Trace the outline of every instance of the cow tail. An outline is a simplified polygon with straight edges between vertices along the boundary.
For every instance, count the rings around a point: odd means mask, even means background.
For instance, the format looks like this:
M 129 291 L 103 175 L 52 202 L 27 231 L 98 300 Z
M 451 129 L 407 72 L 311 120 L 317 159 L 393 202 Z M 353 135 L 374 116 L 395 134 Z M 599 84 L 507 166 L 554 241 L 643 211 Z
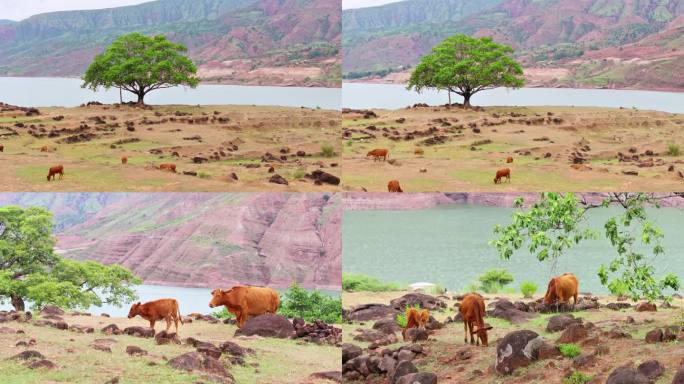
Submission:
M 181 324 L 185 324 L 184 323 L 182 319 L 181 313 L 180 312 L 178 303 L 176 301 L 176 310 L 178 318 L 179 319 Z

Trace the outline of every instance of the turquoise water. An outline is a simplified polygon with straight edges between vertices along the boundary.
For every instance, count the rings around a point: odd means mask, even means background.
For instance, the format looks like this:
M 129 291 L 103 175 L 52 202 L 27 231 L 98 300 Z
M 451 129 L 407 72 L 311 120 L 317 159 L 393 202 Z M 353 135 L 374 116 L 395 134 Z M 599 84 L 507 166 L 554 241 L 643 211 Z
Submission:
M 494 247 L 487 242 L 494 238 L 493 229 L 496 224 L 508 225 L 513 209 L 455 204 L 424 210 L 396 211 L 345 211 L 343 219 L 343 273 L 356 273 L 374 276 L 382 280 L 406 284 L 423 281 L 437 283 L 453 290 L 462 290 L 488 269 L 505 268 L 516 278 L 509 287 L 518 288 L 521 281 L 529 280 L 537 283 L 540 291 L 544 290 L 550 276 L 567 271 L 575 273 L 580 280 L 580 290 L 599 294 L 608 292 L 600 283 L 596 273 L 601 263 L 609 262 L 616 254 L 608 241 L 602 238 L 582 243 L 560 258 L 555 271 L 549 262 L 540 262 L 524 248 L 507 261 L 499 259 Z M 684 236 L 682 236 L 683 210 L 672 208 L 662 208 L 649 211 L 654 221 L 663 228 L 665 235 L 665 254 L 656 258 L 658 273 L 673 272 L 684 281 Z M 621 212 L 616 208 L 611 208 L 609 212 L 605 210 L 593 210 L 588 223 L 600 229 L 608 216 Z

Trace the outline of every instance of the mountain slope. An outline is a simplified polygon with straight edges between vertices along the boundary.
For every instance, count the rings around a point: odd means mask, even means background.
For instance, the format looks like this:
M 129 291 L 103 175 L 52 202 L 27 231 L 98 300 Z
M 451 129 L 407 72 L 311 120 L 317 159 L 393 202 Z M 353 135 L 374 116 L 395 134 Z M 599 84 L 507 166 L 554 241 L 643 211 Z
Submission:
M 526 68 L 530 86 L 620 87 L 666 89 L 684 89 L 684 77 L 681 73 L 684 54 L 684 0 L 579 0 L 575 1 L 547 0 L 506 0 L 457 21 L 445 20 L 444 16 L 426 18 L 422 23 L 415 23 L 405 18 L 393 24 L 352 29 L 352 39 L 343 39 L 343 49 L 345 58 L 343 71 L 346 78 L 356 78 L 371 75 L 384 75 L 392 71 L 402 71 L 413 65 L 438 42 L 455 33 L 464 33 L 477 36 L 492 36 L 496 41 L 512 45 L 516 50 L 516 55 Z M 361 9 L 354 13 L 343 12 L 343 23 L 345 27 L 357 19 L 371 16 L 380 10 L 374 9 Z M 448 6 L 453 0 L 433 0 L 436 8 Z M 404 7 L 419 7 L 419 1 L 406 1 Z M 665 73 L 675 73 L 666 82 L 658 79 Z
M 267 193 L 233 194 L 189 193 L 182 194 L 152 193 L 85 193 L 51 194 L 0 194 L 0 205 L 12 204 L 45 206 L 55 214 L 57 246 L 65 257 L 82 260 L 87 259 L 124 265 L 149 284 L 215 288 L 239 283 L 287 287 L 295 280 L 306 287 L 339 289 L 341 278 L 341 203 L 339 194 L 291 194 Z
M 208 82 L 284 85 L 339 85 L 339 41 L 341 28 L 339 4 L 331 0 L 158 0 L 138 5 L 98 10 L 57 12 L 36 15 L 17 23 L 0 24 L 0 76 L 81 76 L 94 56 L 119 35 L 135 31 L 147 34 L 164 34 L 172 40 L 187 45 L 190 57 L 198 64 L 200 77 Z

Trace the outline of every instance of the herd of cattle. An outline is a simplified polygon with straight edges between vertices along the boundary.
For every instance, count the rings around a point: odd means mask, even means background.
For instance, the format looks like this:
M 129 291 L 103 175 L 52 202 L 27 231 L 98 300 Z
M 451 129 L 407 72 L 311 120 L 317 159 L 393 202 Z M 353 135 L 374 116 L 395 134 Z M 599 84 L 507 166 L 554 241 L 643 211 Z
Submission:
M 59 179 L 63 179 L 64 175 L 64 166 L 61 164 L 57 164 L 59 165 L 51 166 L 49 169 L 47 177 L 47 181 L 55 180 L 57 175 L 59 175 Z M 176 173 L 176 165 L 172 163 L 159 164 L 158 169 L 161 170 Z M 121 164 L 125 166 L 128 162 L 128 157 L 124 155 L 121 158 Z M 45 145 L 40 148 L 40 152 L 50 152 L 49 146 Z M 0 144 L 0 152 L 4 152 L 5 146 Z
M 366 157 L 372 157 L 374 161 L 387 161 L 389 157 L 389 150 L 382 148 L 377 148 L 372 150 L 367 153 Z M 509 183 L 511 180 L 511 168 L 502 168 L 497 171 L 494 179 L 494 183 L 497 184 L 502 183 L 505 178 Z M 398 180 L 391 180 L 388 184 L 388 191 L 391 192 L 403 192 L 403 191 Z M 506 163 L 513 163 L 513 158 L 509 156 L 506 159 Z M 415 153 L 421 155 L 424 153 L 422 149 L 416 149 Z
M 481 342 L 484 347 L 488 347 L 488 338 L 487 331 L 493 328 L 485 324 L 484 320 L 485 312 L 485 306 L 484 299 L 479 293 L 467 293 L 462 299 L 459 308 L 464 324 L 464 342 L 468 344 L 468 335 L 470 335 L 470 343 L 479 346 Z M 543 299 L 544 304 L 568 304 L 570 299 L 573 298 L 573 309 L 578 300 L 579 285 L 577 277 L 571 273 L 565 273 L 562 275 L 554 277 L 549 281 L 546 293 Z M 419 328 L 424 329 L 429 320 L 429 312 L 425 309 L 421 310 L 406 307 L 406 316 L 407 320 L 406 325 L 402 332 L 402 335 L 406 341 L 406 331 L 411 328 Z
M 236 316 L 236 323 L 239 328 L 243 327 L 249 318 L 258 316 L 267 313 L 276 313 L 280 305 L 280 298 L 278 292 L 270 288 L 249 286 L 235 286 L 228 290 L 216 289 L 212 291 L 212 297 L 208 305 L 210 308 L 225 306 L 228 311 Z M 166 322 L 167 334 L 173 322 L 176 331 L 179 335 L 178 323 L 183 324 L 177 300 L 170 298 L 166 298 L 144 303 L 139 302 L 132 305 L 129 311 L 128 318 L 134 318 L 138 315 L 149 322 L 150 328 L 154 328 L 156 322 L 162 320 Z

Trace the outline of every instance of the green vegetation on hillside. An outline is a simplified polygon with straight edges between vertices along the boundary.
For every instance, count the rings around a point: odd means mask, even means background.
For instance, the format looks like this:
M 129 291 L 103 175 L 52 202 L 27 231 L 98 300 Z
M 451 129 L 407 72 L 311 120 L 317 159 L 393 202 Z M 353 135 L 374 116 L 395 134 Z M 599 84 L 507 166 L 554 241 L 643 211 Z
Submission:
M 384 283 L 376 278 L 369 276 L 358 274 L 343 274 L 342 283 L 342 289 L 346 291 L 364 291 L 373 292 L 394 291 L 400 289 L 399 285 L 392 283 Z
M 341 298 L 334 298 L 323 294 L 316 290 L 308 291 L 295 283 L 283 294 L 280 307 L 278 313 L 289 318 L 302 318 L 308 322 L 316 320 L 321 320 L 327 323 L 342 323 L 342 302 Z

